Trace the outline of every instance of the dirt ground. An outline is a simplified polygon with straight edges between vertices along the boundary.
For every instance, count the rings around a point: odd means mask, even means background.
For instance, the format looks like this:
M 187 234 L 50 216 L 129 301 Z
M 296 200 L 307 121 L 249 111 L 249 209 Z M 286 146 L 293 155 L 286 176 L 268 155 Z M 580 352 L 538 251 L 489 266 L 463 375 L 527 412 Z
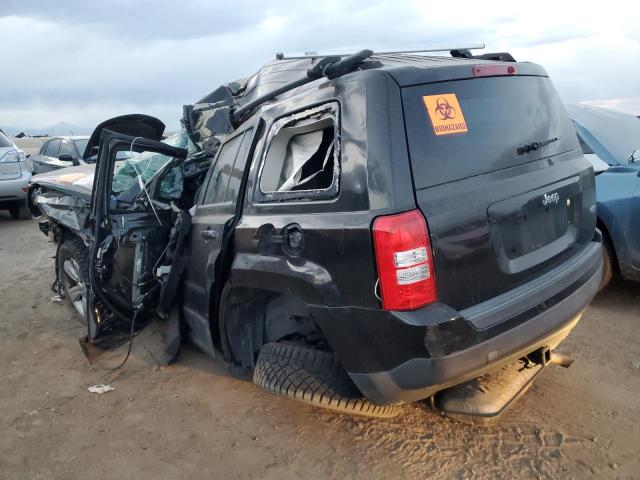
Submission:
M 619 281 L 598 297 L 560 350 L 576 359 L 570 370 L 552 366 L 542 373 L 529 393 L 493 428 L 472 427 L 456 423 L 421 405 L 407 405 L 402 416 L 392 420 L 373 420 L 331 414 L 265 393 L 246 380 L 238 379 L 190 345 L 184 346 L 176 364 L 166 368 L 151 367 L 137 348 L 125 369 L 113 374 L 97 366 L 89 367 L 77 343 L 84 330 L 67 306 L 50 302 L 54 249 L 32 221 L 11 221 L 5 212 L 0 212 L 0 365 L 0 479 L 99 479 L 304 478 L 640 478 L 640 286 Z M 100 396 L 87 392 L 87 386 L 109 382 L 116 390 Z

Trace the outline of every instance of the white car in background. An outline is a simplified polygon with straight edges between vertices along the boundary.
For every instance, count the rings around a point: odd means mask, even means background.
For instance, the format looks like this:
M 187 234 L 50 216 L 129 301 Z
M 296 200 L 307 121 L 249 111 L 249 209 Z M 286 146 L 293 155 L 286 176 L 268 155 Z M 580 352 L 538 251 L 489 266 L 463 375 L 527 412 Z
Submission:
M 13 220 L 30 218 L 30 213 L 27 206 L 28 184 L 31 173 L 25 152 L 21 150 L 0 130 L 0 209 L 8 209 Z

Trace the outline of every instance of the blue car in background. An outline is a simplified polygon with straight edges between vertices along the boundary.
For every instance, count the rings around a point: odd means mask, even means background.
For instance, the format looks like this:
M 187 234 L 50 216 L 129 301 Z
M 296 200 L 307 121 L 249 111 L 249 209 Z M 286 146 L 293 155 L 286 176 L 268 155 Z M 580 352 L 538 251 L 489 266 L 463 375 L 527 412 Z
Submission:
M 576 130 L 585 157 L 592 163 L 596 176 L 597 208 L 597 224 L 604 237 L 604 260 L 602 289 L 608 284 L 615 272 L 619 272 L 625 279 L 640 281 L 640 119 L 635 116 L 602 108 L 589 106 L 567 105 L 567 110 Z

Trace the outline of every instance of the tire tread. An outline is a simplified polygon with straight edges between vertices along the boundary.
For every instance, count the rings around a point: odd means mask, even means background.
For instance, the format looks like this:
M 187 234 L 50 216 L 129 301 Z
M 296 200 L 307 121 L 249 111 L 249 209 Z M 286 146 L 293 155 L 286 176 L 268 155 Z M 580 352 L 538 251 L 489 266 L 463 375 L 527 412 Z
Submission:
M 370 417 L 389 418 L 397 416 L 401 411 L 401 405 L 380 405 L 372 403 L 362 396 L 339 363 L 335 354 L 296 345 L 276 343 L 268 343 L 262 347 L 255 368 L 253 380 L 255 384 L 271 392 L 315 406 L 339 412 L 366 416 Z

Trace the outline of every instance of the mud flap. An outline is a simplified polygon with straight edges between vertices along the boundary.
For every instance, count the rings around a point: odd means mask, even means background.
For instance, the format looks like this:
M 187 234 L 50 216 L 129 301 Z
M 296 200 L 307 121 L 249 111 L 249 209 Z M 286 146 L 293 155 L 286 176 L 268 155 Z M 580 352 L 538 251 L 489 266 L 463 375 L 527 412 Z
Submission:
M 540 364 L 519 360 L 505 366 L 499 370 L 489 373 L 465 383 L 450 388 L 437 393 L 434 400 L 435 406 L 446 415 L 464 423 L 479 424 L 492 424 L 529 389 L 533 381 L 547 365 Z

